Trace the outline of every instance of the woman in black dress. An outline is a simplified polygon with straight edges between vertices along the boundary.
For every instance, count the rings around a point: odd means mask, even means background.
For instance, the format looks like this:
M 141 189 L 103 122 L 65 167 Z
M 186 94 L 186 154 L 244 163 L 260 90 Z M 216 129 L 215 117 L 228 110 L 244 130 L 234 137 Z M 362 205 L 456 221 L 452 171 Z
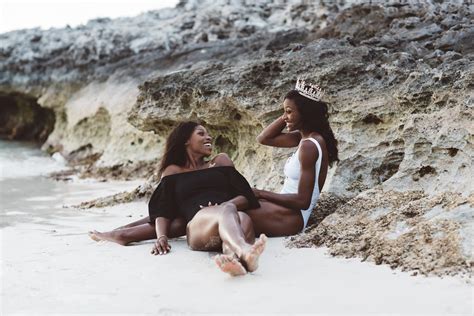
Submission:
M 102 233 L 95 231 L 88 233 L 93 240 L 108 240 L 124 245 L 133 242 L 157 238 L 151 254 L 160 255 L 168 254 L 171 248 L 167 238 L 183 235 L 182 227 L 186 227 L 186 234 L 189 247 L 194 250 L 211 251 L 223 250 L 223 254 L 216 256 L 216 262 L 221 270 L 232 275 L 241 275 L 257 270 L 259 256 L 264 250 L 267 237 L 263 234 L 255 241 L 253 224 L 249 216 L 240 211 L 251 208 L 258 208 L 260 205 L 245 178 L 236 171 L 232 162 L 226 154 L 220 154 L 210 161 L 205 160 L 212 152 L 211 138 L 204 127 L 194 122 L 185 122 L 178 125 L 171 133 L 167 139 L 165 153 L 160 166 L 161 180 L 149 202 L 149 217 L 113 231 Z

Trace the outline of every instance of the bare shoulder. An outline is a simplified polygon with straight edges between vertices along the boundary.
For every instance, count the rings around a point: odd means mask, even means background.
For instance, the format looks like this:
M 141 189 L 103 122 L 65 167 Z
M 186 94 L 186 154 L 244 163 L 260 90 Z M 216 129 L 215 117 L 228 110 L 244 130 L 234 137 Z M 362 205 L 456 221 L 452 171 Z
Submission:
M 168 165 L 164 170 L 162 174 L 162 178 L 166 176 L 167 176 L 175 174 L 181 173 L 182 171 L 181 167 L 180 167 L 176 165 Z
M 322 149 L 326 148 L 326 144 L 325 140 L 320 134 L 316 133 L 314 134 L 312 134 L 311 137 L 318 141 L 318 142 L 322 148 Z
M 319 154 L 318 150 L 315 145 L 312 141 L 303 141 L 300 145 L 299 154 L 299 158 L 302 164 L 308 163 L 313 164 L 317 161 Z
M 225 153 L 219 153 L 211 160 L 211 164 L 215 164 L 215 166 L 234 166 L 233 162 L 229 156 Z

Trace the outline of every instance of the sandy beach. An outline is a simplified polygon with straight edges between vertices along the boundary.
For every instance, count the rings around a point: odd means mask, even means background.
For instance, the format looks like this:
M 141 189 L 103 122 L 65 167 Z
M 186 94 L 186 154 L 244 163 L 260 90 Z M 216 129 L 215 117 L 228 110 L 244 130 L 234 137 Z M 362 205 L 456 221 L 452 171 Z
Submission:
M 11 224 L 1 229 L 2 315 L 46 315 L 95 314 L 154 315 L 233 314 L 265 315 L 332 314 L 354 315 L 379 314 L 472 315 L 473 286 L 467 279 L 412 276 L 407 273 L 353 259 L 334 258 L 326 254 L 326 249 L 285 249 L 283 238 L 271 238 L 261 258 L 259 270 L 243 277 L 233 278 L 220 272 L 212 259 L 213 253 L 189 251 L 184 239 L 172 240 L 172 253 L 162 257 L 150 255 L 152 240 L 125 247 L 108 242 L 94 242 L 86 235 L 89 229 L 108 230 L 147 215 L 146 202 L 137 202 L 104 208 L 83 210 L 62 207 L 106 193 L 118 192 L 131 185 L 124 183 L 83 183 L 58 184 L 68 187 L 68 193 L 58 189 L 58 195 L 23 197 L 27 206 L 44 208 L 33 217 L 17 212 L 8 211 L 4 217 Z M 45 203 L 52 208 L 44 212 Z M 22 221 L 13 220 L 24 216 Z M 22 208 L 19 200 L 18 209 Z
M 474 261 L 474 182 L 468 174 L 474 175 L 474 32 L 474 1 L 379 1 L 173 0 L 149 1 L 154 10 L 134 15 L 141 1 L 62 1 L 18 1 L 1 5 L 0 46 L 0 315 L 457 315 L 474 315 L 474 288 L 472 280 Z M 150 254 L 154 240 L 123 246 L 109 242 L 96 242 L 89 237 L 88 231 L 108 231 L 149 215 L 147 201 L 139 199 L 151 195 L 167 168 L 184 171 L 231 164 L 225 157 L 213 158 L 224 152 L 253 188 L 284 194 L 254 191 L 258 197 L 292 210 L 312 208 L 309 231 L 293 238 L 269 238 L 257 271 L 234 279 L 217 268 L 213 253 L 190 251 L 184 237 L 171 240 L 172 252 L 161 257 Z M 177 186 L 165 195 L 181 201 L 203 196 L 240 194 L 232 178 L 224 185 L 210 177 L 198 180 L 204 190 Z M 288 210 L 270 212 L 271 207 L 253 217 L 272 218 L 290 226 L 296 224 Z M 188 120 L 197 122 L 177 131 L 174 127 Z M 120 7 L 130 8 L 119 15 L 111 14 Z M 8 19 L 17 23 L 1 32 Z M 185 209 L 164 207 L 165 212 Z M 61 24 L 49 24 L 61 17 Z

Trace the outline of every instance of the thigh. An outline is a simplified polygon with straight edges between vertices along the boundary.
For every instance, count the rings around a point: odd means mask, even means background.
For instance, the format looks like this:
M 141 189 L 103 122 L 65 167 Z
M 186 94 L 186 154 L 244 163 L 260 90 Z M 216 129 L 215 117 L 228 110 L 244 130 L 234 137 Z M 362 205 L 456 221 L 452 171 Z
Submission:
M 244 212 L 238 211 L 238 213 L 240 220 L 240 224 L 245 237 L 246 242 L 252 244 L 255 242 L 255 232 L 252 221 L 248 214 Z
M 199 211 L 187 225 L 186 229 L 187 241 L 189 246 L 192 250 L 203 251 L 220 251 L 222 246 L 222 241 L 219 236 L 219 229 L 218 225 L 220 213 L 220 209 L 219 206 L 214 206 L 210 207 L 206 207 Z
M 186 235 L 186 223 L 184 218 L 174 218 L 170 224 L 169 231 L 169 236 L 167 237 L 174 238 Z M 156 237 L 156 231 L 155 233 L 155 239 Z
M 246 211 L 252 220 L 256 234 L 258 235 L 263 233 L 270 237 L 287 236 L 296 234 L 302 231 L 304 223 L 301 212 L 300 210 L 294 210 L 266 201 L 259 201 L 261 208 Z

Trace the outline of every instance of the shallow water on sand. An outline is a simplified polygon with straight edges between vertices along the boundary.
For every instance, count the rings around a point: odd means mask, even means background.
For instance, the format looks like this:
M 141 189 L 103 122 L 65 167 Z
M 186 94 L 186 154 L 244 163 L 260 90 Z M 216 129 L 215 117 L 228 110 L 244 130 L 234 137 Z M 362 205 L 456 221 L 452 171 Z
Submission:
M 51 172 L 58 171 L 65 168 L 64 164 L 56 161 L 47 154 L 41 151 L 36 143 L 22 142 L 0 140 L 0 181 L 8 179 L 14 179 L 44 175 L 45 175 Z
M 89 180 L 80 180 L 72 182 L 60 182 L 47 178 L 47 174 L 67 168 L 64 164 L 53 159 L 48 155 L 40 150 L 36 144 L 17 142 L 0 141 L 0 228 L 14 225 L 18 223 L 32 223 L 50 225 L 55 217 L 72 215 L 77 216 L 77 210 L 65 207 L 83 202 L 85 196 L 91 199 L 116 193 L 134 188 L 142 182 L 137 181 L 105 183 Z

